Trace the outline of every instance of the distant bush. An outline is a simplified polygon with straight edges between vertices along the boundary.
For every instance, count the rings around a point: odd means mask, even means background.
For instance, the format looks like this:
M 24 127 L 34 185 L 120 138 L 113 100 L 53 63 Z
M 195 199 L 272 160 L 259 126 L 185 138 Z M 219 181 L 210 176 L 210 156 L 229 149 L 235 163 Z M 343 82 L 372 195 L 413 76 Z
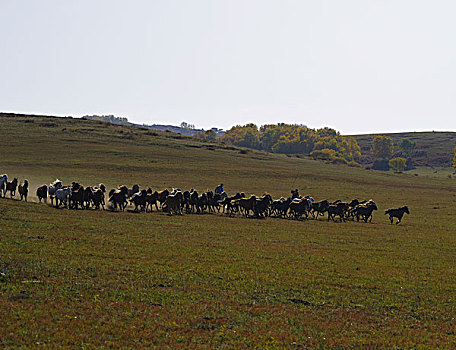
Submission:
M 406 167 L 406 159 L 401 157 L 397 157 L 390 160 L 389 160 L 388 164 L 390 168 L 391 169 L 396 172 L 403 172 Z
M 336 153 L 334 150 L 330 149 L 324 149 L 320 150 L 316 150 L 311 152 L 310 155 L 312 157 L 315 159 L 324 160 L 332 160 L 336 158 Z
M 321 150 L 316 150 L 311 152 L 310 154 L 314 159 L 319 160 L 323 160 L 333 164 L 341 164 L 348 165 L 354 167 L 358 167 L 361 165 L 355 161 L 351 160 L 352 161 L 348 161 L 342 157 L 338 156 L 336 152 L 334 150 L 330 149 L 323 149 Z

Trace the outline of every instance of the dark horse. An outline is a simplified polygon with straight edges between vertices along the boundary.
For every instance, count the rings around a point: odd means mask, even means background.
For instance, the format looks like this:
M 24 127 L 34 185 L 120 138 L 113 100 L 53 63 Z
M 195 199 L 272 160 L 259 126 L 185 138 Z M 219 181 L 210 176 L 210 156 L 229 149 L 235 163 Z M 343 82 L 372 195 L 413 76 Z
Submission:
M 109 202 L 112 202 L 115 211 L 117 209 L 117 205 L 119 205 L 120 210 L 124 211 L 126 206 L 127 206 L 127 198 L 128 190 L 126 186 L 120 186 L 120 188 L 111 190 L 109 194 Z
M 401 221 L 404 214 L 405 213 L 410 214 L 409 210 L 407 206 L 402 206 L 404 207 L 393 209 L 388 209 L 385 211 L 385 215 L 388 213 L 391 224 L 393 223 L 393 219 L 394 217 L 398 218 L 398 222 L 397 220 L 396 224 L 399 224 Z
M 41 203 L 41 200 L 43 200 L 45 204 L 47 201 L 48 188 L 47 185 L 43 185 L 37 189 L 36 194 L 38 198 L 40 203 Z
M 20 195 L 20 199 L 22 202 L 23 198 L 27 203 L 28 190 L 28 186 L 29 186 L 28 180 L 24 180 L 24 183 L 19 185 L 18 190 L 18 191 Z
M 17 178 L 14 178 L 12 182 L 8 182 L 7 181 L 6 186 L 5 195 L 9 190 L 10 192 L 10 197 L 11 199 L 14 195 L 15 197 L 18 182 Z

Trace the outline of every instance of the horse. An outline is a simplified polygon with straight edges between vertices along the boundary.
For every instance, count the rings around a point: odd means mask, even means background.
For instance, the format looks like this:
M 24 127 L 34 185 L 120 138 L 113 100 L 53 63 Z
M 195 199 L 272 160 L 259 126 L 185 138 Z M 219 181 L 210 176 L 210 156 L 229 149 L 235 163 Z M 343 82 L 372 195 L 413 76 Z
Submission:
M 93 197 L 92 199 L 94 206 L 96 210 L 100 209 L 100 205 L 104 211 L 105 200 L 104 191 L 100 188 L 94 188 L 93 191 Z
M 174 194 L 172 194 L 167 197 L 165 201 L 166 205 L 168 209 L 168 215 L 173 215 L 173 212 L 178 215 L 182 215 L 182 210 L 181 203 L 183 199 L 183 193 L 180 191 L 178 191 Z
M 270 206 L 270 216 L 274 215 L 276 217 L 286 217 L 289 207 L 289 206 L 292 201 L 291 197 L 290 197 L 286 199 L 283 197 L 279 198 L 281 199 L 275 200 L 273 201 Z
M 203 195 L 198 196 L 196 203 L 196 209 L 197 213 L 199 213 L 203 214 L 206 209 L 208 205 L 208 197 L 206 193 L 201 194 Z
M 36 194 L 39 200 L 39 202 L 40 204 L 42 199 L 45 203 L 47 203 L 48 188 L 47 185 L 43 185 L 36 190 Z
M 311 213 L 314 219 L 318 219 L 319 214 L 320 215 L 324 215 L 325 211 L 326 212 L 329 205 L 329 201 L 327 200 L 322 200 L 324 201 L 317 202 L 313 202 L 312 205 L 311 209 Z
M 10 197 L 11 199 L 14 195 L 15 197 L 18 182 L 17 178 L 14 178 L 12 182 L 6 182 L 5 192 L 5 196 L 8 191 L 10 192 Z
M 8 182 L 8 178 L 7 174 L 4 174 L 0 176 L 0 197 L 4 197 L 3 198 L 6 196 L 6 183 Z
M 128 189 L 128 192 L 127 197 L 131 197 L 136 193 L 140 192 L 140 189 L 138 184 L 134 184 L 136 185 L 133 185 L 132 189 Z
M 82 209 L 86 208 L 84 206 L 84 187 L 79 184 L 80 183 L 73 182 L 71 190 L 70 203 L 70 207 L 73 208 L 77 209 L 79 205 Z
M 367 223 L 368 219 L 370 218 L 369 222 L 373 221 L 372 220 L 372 214 L 373 210 L 377 210 L 378 208 L 374 201 L 371 200 L 364 204 L 360 204 L 356 206 L 355 207 L 352 212 L 355 217 L 356 217 L 357 221 L 359 221 L 360 217 Z
M 24 180 L 24 184 L 20 184 L 18 188 L 18 190 L 20 197 L 21 202 L 24 198 L 25 202 L 27 202 L 28 191 L 28 187 L 29 185 L 28 180 Z
M 256 217 L 263 217 L 268 215 L 268 211 L 269 207 L 273 200 L 270 194 L 265 194 L 263 197 L 257 198 L 254 208 L 254 213 Z
M 153 209 L 153 205 L 155 204 L 156 209 L 158 212 L 158 206 L 157 202 L 158 202 L 159 195 L 157 191 L 152 192 L 152 190 L 150 187 L 146 192 L 146 211 L 147 213 L 147 209 L 150 205 L 150 210 L 152 213 Z
M 399 224 L 401 221 L 404 214 L 405 213 L 410 214 L 409 210 L 407 206 L 404 206 L 399 208 L 393 209 L 395 208 L 388 209 L 385 211 L 385 215 L 388 213 L 391 224 L 393 224 L 393 219 L 394 217 L 398 218 L 398 222 L 397 220 L 396 224 Z
M 210 212 L 215 212 L 216 209 L 218 213 L 220 210 L 220 206 L 219 202 L 221 199 L 221 194 L 219 193 L 215 193 L 214 195 L 212 191 L 208 191 L 210 192 L 207 192 L 208 202 L 207 204 Z
M 219 200 L 219 204 L 222 206 L 222 210 L 224 214 L 225 212 L 225 210 L 228 209 L 228 205 L 230 207 L 230 211 L 233 208 L 231 204 L 230 206 L 231 201 L 235 201 L 241 198 L 245 198 L 245 193 L 243 192 L 239 193 L 239 192 L 235 195 L 231 197 L 227 197 L 229 196 L 225 193 L 227 192 L 224 192 L 223 191 L 221 200 Z M 223 192 L 224 193 L 226 194 L 224 196 Z
M 257 197 L 254 195 L 251 196 L 251 197 L 247 199 L 245 198 L 241 198 L 237 200 L 241 213 L 246 217 L 248 217 L 251 210 L 254 214 L 256 212 L 254 211 Z
M 346 219 L 345 217 L 349 207 L 349 203 L 342 202 L 339 200 L 329 205 L 327 209 L 328 215 L 328 220 L 329 222 L 331 218 L 335 223 L 335 216 L 339 216 L 340 218 L 340 222 L 344 221 L 345 223 Z
M 183 198 L 181 204 L 182 210 L 186 209 L 185 210 L 185 211 L 187 214 L 190 213 L 191 208 L 190 205 L 190 191 L 187 190 L 183 192 Z
M 123 211 L 124 211 L 127 204 L 127 198 L 128 190 L 125 185 L 120 187 L 122 188 L 118 189 L 114 189 L 110 191 L 109 196 L 109 201 L 113 203 L 114 209 L 115 210 L 117 210 L 117 205 L 119 205 L 119 208 Z
M 305 214 L 305 219 L 308 219 L 308 214 L 311 208 L 312 204 L 311 200 L 305 197 L 300 199 L 296 198 L 289 203 L 290 216 L 294 216 L 296 220 L 300 220 L 303 214 Z
M 197 204 L 199 195 L 197 191 L 193 189 L 190 190 L 188 201 L 188 208 L 189 212 L 193 213 L 196 212 Z
M 160 203 L 160 207 L 164 212 L 166 206 L 164 206 L 166 198 L 167 198 L 170 193 L 169 193 L 168 189 L 166 189 L 159 192 L 158 193 L 158 200 Z
M 54 205 L 53 201 L 55 197 L 56 193 L 57 190 L 63 188 L 63 185 L 61 181 L 57 179 L 54 182 L 49 185 L 48 189 L 48 193 L 51 200 L 51 205 Z
M 63 187 L 65 188 L 60 188 L 55 191 L 56 207 L 58 208 L 62 203 L 66 208 L 69 204 L 69 202 L 72 191 L 70 187 Z M 60 200 L 60 204 L 59 202 Z
M 136 212 L 140 211 L 138 209 L 139 206 L 141 209 L 141 211 L 146 211 L 147 203 L 147 191 L 144 189 L 139 192 L 133 194 L 130 200 L 130 203 L 135 205 L 134 211 Z

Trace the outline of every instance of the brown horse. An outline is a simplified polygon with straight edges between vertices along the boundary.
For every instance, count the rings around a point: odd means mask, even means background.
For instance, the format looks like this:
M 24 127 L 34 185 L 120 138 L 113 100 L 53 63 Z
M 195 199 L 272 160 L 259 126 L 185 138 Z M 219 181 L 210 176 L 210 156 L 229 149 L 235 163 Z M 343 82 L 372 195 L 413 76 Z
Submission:
M 373 211 L 378 209 L 376 204 L 372 201 L 368 201 L 368 202 L 364 204 L 360 204 L 354 207 L 353 211 L 352 212 L 357 221 L 359 221 L 360 217 L 361 217 L 367 224 L 368 218 L 370 223 L 372 220 L 372 213 Z
M 289 208 L 290 212 L 290 216 L 294 216 L 295 219 L 300 220 L 303 214 L 305 215 L 305 219 L 308 219 L 308 215 L 311 208 L 312 203 L 309 199 L 304 197 L 305 198 L 301 198 L 298 202 L 296 199 L 290 203 Z
M 246 217 L 248 217 L 251 210 L 254 214 L 255 205 L 256 203 L 256 199 L 257 199 L 255 195 L 253 195 L 249 198 L 241 198 L 237 200 L 241 213 Z
M 338 216 L 340 217 L 340 221 L 346 221 L 345 217 L 347 212 L 349 208 L 349 203 L 338 201 L 336 201 L 335 204 L 330 204 L 327 209 L 328 215 L 328 220 L 329 222 L 331 218 L 334 222 L 335 221 L 335 217 Z
M 173 215 L 173 211 L 174 213 L 175 214 L 182 215 L 182 209 L 181 205 L 183 198 L 183 194 L 180 190 L 173 195 L 169 195 L 166 199 L 165 201 L 166 205 L 169 215 Z

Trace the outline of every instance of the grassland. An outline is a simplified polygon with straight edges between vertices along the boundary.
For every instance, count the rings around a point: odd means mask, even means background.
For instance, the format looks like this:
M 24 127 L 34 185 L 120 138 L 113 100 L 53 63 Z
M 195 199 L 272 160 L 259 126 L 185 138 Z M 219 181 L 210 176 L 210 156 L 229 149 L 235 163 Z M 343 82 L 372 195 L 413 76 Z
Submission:
M 0 120 L 3 147 L 0 172 L 31 181 L 33 192 L 38 184 L 49 183 L 57 177 L 65 182 L 78 181 L 84 184 L 106 183 L 108 187 L 137 183 L 157 189 L 175 187 L 205 190 L 223 181 L 228 192 L 242 191 L 259 194 L 268 191 L 276 198 L 296 187 L 318 199 L 374 198 L 380 208 L 371 224 L 316 221 L 298 222 L 293 220 L 228 218 L 218 215 L 186 215 L 178 218 L 155 212 L 146 214 L 61 210 L 45 205 L 0 199 L 0 270 L 5 270 L 0 278 L 0 346 L 7 347 L 57 346 L 86 348 L 111 347 L 309 347 L 451 348 L 456 345 L 455 296 L 456 285 L 454 252 L 456 248 L 455 222 L 456 184 L 454 179 L 392 174 L 325 164 L 305 159 L 244 150 L 201 142 L 172 134 L 73 119 L 2 116 Z M 412 213 L 398 226 L 390 225 L 381 209 L 408 204 Z

